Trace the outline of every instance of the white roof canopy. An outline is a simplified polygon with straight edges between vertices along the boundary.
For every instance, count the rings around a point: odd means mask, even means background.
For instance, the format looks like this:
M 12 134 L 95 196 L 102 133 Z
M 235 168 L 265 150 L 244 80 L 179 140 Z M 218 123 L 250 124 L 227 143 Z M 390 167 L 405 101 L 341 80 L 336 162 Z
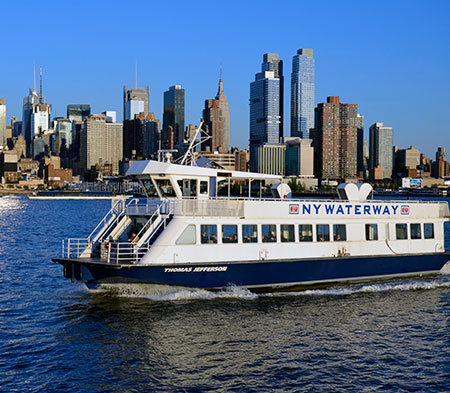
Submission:
M 126 174 L 128 176 L 133 176 L 144 177 L 147 175 L 155 176 L 162 175 L 188 176 L 211 177 L 220 177 L 245 180 L 260 180 L 269 179 L 282 181 L 282 176 L 278 175 L 265 174 L 249 172 L 223 170 L 175 164 L 167 162 L 161 162 L 150 160 L 145 161 L 134 161 L 131 165 Z

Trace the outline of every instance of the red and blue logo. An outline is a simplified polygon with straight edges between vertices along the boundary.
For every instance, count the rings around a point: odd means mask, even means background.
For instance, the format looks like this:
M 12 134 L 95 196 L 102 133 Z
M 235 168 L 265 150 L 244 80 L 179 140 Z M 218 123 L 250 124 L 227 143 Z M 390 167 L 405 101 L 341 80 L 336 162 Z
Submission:
M 289 214 L 299 214 L 299 205 L 294 204 L 290 204 L 289 207 Z
M 401 215 L 409 215 L 409 206 L 407 205 L 402 205 L 401 208 Z

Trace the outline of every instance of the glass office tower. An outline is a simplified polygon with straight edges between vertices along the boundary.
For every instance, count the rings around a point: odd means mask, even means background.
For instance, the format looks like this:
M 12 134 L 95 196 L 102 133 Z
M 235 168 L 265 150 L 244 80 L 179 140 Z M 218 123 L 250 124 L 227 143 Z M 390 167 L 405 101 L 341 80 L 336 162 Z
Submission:
M 310 135 L 310 129 L 314 128 L 314 114 L 315 92 L 315 60 L 313 56 L 313 49 L 299 49 L 293 59 L 293 70 L 291 76 L 291 136 L 305 139 L 309 139 Z

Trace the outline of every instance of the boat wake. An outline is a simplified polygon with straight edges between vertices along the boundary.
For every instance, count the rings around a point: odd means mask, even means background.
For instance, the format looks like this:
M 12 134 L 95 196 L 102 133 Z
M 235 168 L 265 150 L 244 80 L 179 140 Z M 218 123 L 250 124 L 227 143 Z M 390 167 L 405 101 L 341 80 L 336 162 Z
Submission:
M 103 284 L 95 290 L 90 290 L 91 294 L 117 297 L 130 298 L 144 298 L 156 301 L 174 301 L 228 299 L 251 300 L 267 297 L 306 296 L 346 296 L 361 293 L 372 293 L 394 291 L 402 291 L 429 290 L 441 288 L 450 288 L 450 278 L 447 274 L 430 279 L 412 279 L 360 285 L 353 285 L 336 287 L 324 289 L 317 289 L 289 292 L 256 294 L 247 289 L 231 286 L 224 290 L 215 292 L 199 289 L 158 285 L 134 284 Z
M 197 289 L 182 287 L 178 287 L 159 285 L 137 284 L 102 284 L 99 288 L 90 291 L 94 294 L 98 294 L 121 297 L 138 298 L 147 298 L 156 301 L 200 300 L 205 300 L 231 298 L 247 300 L 251 300 L 255 299 L 259 296 L 246 289 L 233 286 L 221 291 L 214 292 L 201 289 Z

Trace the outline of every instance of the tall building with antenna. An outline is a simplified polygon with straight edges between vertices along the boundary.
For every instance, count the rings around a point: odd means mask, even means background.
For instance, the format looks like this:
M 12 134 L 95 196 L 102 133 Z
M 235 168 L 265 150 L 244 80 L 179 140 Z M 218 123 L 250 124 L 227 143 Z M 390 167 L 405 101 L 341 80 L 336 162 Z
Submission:
M 136 64 L 136 71 L 135 75 L 136 81 L 134 88 L 128 89 L 126 85 L 124 85 L 123 92 L 123 120 L 127 120 L 134 119 L 135 114 L 144 113 L 146 117 L 149 112 L 149 86 L 142 87 L 138 87 L 138 83 L 137 62 Z
M 50 128 L 51 120 L 51 105 L 45 103 L 45 99 L 42 93 L 43 92 L 42 73 L 42 67 L 40 67 L 40 89 L 39 94 L 36 89 L 36 83 L 35 70 L 34 73 L 34 88 L 29 88 L 29 95 L 24 98 L 23 105 L 22 128 L 22 132 L 25 138 L 27 150 L 27 156 L 31 158 L 32 154 L 33 139 L 41 135 L 42 133 Z
M 220 70 L 219 88 L 215 99 L 211 99 L 205 100 L 205 107 L 203 111 L 203 119 L 207 128 L 207 131 L 211 137 L 202 144 L 202 150 L 205 151 L 209 150 L 211 152 L 228 153 L 229 147 L 229 135 L 230 131 L 229 116 L 229 107 L 227 99 L 223 89 L 222 70 Z

